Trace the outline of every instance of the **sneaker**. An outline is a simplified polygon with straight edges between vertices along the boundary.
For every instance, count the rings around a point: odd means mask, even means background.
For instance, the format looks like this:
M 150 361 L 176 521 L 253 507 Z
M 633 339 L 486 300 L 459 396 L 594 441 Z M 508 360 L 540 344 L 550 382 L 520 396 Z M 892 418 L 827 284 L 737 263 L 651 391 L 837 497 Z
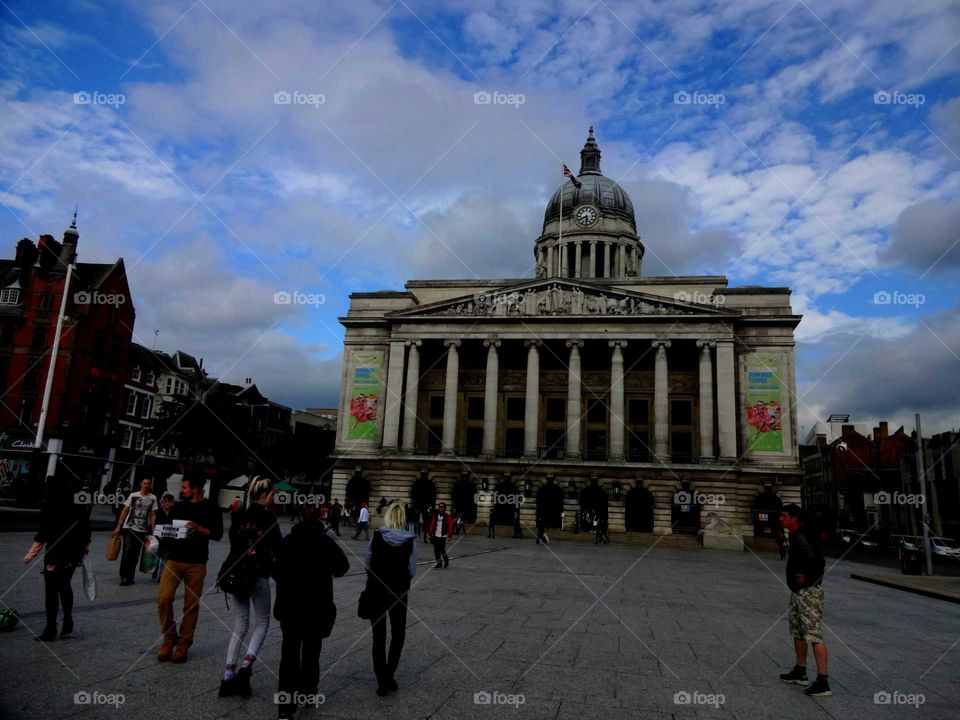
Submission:
M 804 691 L 807 696 L 814 697 L 827 697 L 832 696 L 832 691 L 829 685 L 827 678 L 819 675 L 816 680 Z
M 782 682 L 805 686 L 809 684 L 805 668 L 796 667 L 788 673 L 779 674 L 779 677 Z

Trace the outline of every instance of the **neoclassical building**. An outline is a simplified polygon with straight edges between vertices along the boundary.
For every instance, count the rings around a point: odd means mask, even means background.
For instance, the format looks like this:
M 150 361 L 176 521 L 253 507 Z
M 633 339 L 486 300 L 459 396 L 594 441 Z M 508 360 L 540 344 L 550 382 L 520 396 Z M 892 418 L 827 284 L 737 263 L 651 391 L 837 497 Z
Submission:
M 348 314 L 341 318 L 345 333 L 333 494 L 341 499 L 402 500 L 419 506 L 441 499 L 485 526 L 492 503 L 499 524 L 510 524 L 515 510 L 502 500 L 519 495 L 521 523 L 533 527 L 538 513 L 547 526 L 571 528 L 582 511 L 607 516 L 611 532 L 701 535 L 707 547 L 742 547 L 741 540 L 771 534 L 780 502 L 799 501 L 800 474 L 797 444 L 794 332 L 801 318 L 791 311 L 789 288 L 729 287 L 723 276 L 643 277 L 644 251 L 630 197 L 617 183 L 601 174 L 601 153 L 591 129 L 576 178 L 566 178 L 546 206 L 542 232 L 534 244 L 534 279 L 410 280 L 402 291 L 352 293 Z

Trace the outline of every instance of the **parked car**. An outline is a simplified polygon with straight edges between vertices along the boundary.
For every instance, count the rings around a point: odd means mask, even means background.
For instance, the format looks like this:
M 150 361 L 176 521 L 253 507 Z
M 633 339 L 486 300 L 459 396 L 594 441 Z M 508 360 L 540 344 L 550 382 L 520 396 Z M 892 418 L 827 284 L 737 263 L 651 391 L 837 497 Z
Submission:
M 868 531 L 864 533 L 854 529 L 838 529 L 837 532 L 841 543 L 845 545 L 851 545 L 859 543 L 863 547 L 874 549 L 879 547 L 880 543 L 877 535 L 872 531 Z
M 931 537 L 932 550 L 933 554 L 953 559 L 960 559 L 960 547 L 956 540 L 945 538 L 935 537 Z

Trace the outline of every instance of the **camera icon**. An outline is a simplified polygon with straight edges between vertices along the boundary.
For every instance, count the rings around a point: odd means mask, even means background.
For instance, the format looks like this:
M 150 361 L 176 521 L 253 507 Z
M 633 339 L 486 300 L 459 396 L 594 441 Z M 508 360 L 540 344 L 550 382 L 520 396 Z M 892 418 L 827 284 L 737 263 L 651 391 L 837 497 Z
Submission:
M 691 493 L 684 491 L 679 491 L 674 494 L 673 498 L 674 504 L 679 505 L 684 505 L 691 504 L 693 499 Z
M 289 504 L 292 500 L 292 496 L 290 492 L 286 491 L 276 491 L 274 497 L 275 503 L 282 504 Z
M 874 703 L 880 705 L 887 705 L 891 704 L 892 700 L 892 694 L 886 691 L 879 691 L 874 694 Z
M 86 291 L 79 291 L 74 293 L 73 300 L 75 304 L 89 304 L 91 301 L 91 294 Z
M 87 105 L 91 103 L 91 96 L 89 92 L 84 91 L 80 91 L 73 94 L 73 100 L 74 104 L 79 105 Z
M 90 692 L 83 690 L 76 692 L 74 698 L 74 703 L 78 705 L 87 705 L 91 704 L 92 700 L 92 696 Z
M 285 291 L 281 291 L 274 294 L 274 304 L 288 305 L 292 303 L 292 294 Z
M 487 497 L 486 493 L 479 492 L 474 494 L 474 500 L 475 504 L 480 505 L 485 504 Z
M 878 90 L 874 95 L 873 103 L 880 105 L 887 105 L 891 104 L 892 98 L 891 93 L 882 90 Z
M 692 700 L 692 694 L 686 691 L 679 691 L 674 694 L 674 704 L 681 705 L 687 705 L 691 704 Z
M 680 91 L 674 94 L 673 103 L 679 105 L 690 105 L 692 97 L 690 93 L 686 91 Z
M 885 491 L 881 491 L 874 494 L 874 503 L 880 505 L 886 505 L 890 504 L 891 500 L 891 496 L 889 492 Z
M 80 491 L 74 494 L 74 503 L 81 505 L 88 505 L 92 503 L 92 496 L 90 492 L 84 491 Z
M 473 98 L 474 104 L 479 105 L 488 105 L 492 103 L 492 96 L 490 92 L 484 91 L 479 91 L 473 94 Z
M 290 693 L 285 691 L 281 691 L 274 694 L 274 703 L 278 705 L 288 705 L 292 703 L 293 699 Z
M 685 291 L 679 291 L 674 294 L 674 300 L 681 302 L 691 302 L 691 298 L 690 294 Z
M 892 300 L 892 294 L 886 291 L 879 291 L 873 294 L 873 303 L 880 305 L 886 305 L 890 304 Z
M 481 691 L 474 694 L 474 703 L 480 705 L 490 705 L 492 702 L 492 696 L 489 692 L 485 691 Z
M 292 93 L 285 91 L 280 91 L 275 93 L 274 92 L 273 101 L 275 105 L 287 105 L 291 104 L 292 100 Z

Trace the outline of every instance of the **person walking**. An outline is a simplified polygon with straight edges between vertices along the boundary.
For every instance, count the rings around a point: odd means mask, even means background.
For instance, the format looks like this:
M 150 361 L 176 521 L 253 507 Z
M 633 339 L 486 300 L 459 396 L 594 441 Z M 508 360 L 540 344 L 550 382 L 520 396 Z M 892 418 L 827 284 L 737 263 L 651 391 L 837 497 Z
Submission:
M 24 558 L 25 563 L 31 563 L 44 547 L 43 568 L 45 607 L 45 628 L 35 639 L 45 642 L 54 641 L 57 636 L 57 622 L 59 611 L 63 609 L 63 620 L 60 637 L 68 637 L 73 631 L 73 593 L 71 585 L 72 576 L 88 553 L 91 539 L 89 522 L 90 506 L 75 502 L 72 485 L 69 480 L 56 476 L 47 477 L 44 500 L 39 514 L 39 529 L 34 538 L 32 546 Z
M 536 544 L 540 544 L 541 540 L 542 540 L 544 544 L 549 544 L 549 539 L 547 536 L 545 529 L 545 522 L 543 516 L 538 512 L 536 516 Z
M 789 610 L 789 628 L 794 641 L 796 663 L 792 671 L 779 675 L 782 682 L 807 686 L 804 694 L 814 697 L 824 697 L 832 695 L 828 680 L 828 653 L 822 632 L 823 592 L 822 581 L 825 565 L 825 560 L 814 539 L 803 526 L 800 507 L 793 503 L 783 506 L 780 516 L 781 525 L 789 534 L 789 554 L 786 565 L 787 584 L 791 592 Z M 812 645 L 818 676 L 813 684 L 809 684 L 806 671 L 808 642 Z
M 141 478 L 139 491 L 128 496 L 124 502 L 115 528 L 112 534 L 116 537 L 122 534 L 123 544 L 120 566 L 120 586 L 128 586 L 134 584 L 134 578 L 146 537 L 153 534 L 156 520 L 157 498 L 152 492 L 152 479 L 148 477 Z
M 234 513 L 229 533 L 230 551 L 225 566 L 247 578 L 250 586 L 245 592 L 233 594 L 234 627 L 228 644 L 225 666 L 219 692 L 220 697 L 234 696 L 249 697 L 251 693 L 250 681 L 254 663 L 266 637 L 269 626 L 271 606 L 270 577 L 283 535 L 273 509 L 274 490 L 272 480 L 255 477 L 248 488 L 245 506 Z M 239 652 L 246 639 L 247 649 L 238 670 Z M 251 608 L 255 617 L 254 627 L 248 638 Z
M 413 509 L 409 503 L 404 505 L 406 529 L 417 537 L 419 534 L 418 513 Z
M 362 531 L 364 534 L 364 539 L 369 541 L 368 525 L 369 527 L 369 516 L 368 503 L 363 501 L 358 514 L 356 531 L 353 537 L 354 540 L 359 539 L 359 535 Z
M 367 581 L 365 592 L 373 610 L 371 619 L 373 642 L 372 652 L 375 675 L 377 679 L 377 694 L 382 696 L 399 690 L 395 678 L 405 639 L 408 593 L 411 581 L 415 574 L 417 561 L 416 548 L 417 535 L 402 528 L 405 520 L 403 507 L 394 502 L 386 509 L 383 527 L 375 532 L 366 556 Z M 386 648 L 387 618 L 390 622 L 391 638 L 388 654 Z
M 453 522 L 450 514 L 446 512 L 446 504 L 442 502 L 437 505 L 437 511 L 431 518 L 429 530 L 431 541 L 434 546 L 434 553 L 436 561 L 435 568 L 446 568 L 449 564 L 449 559 L 446 552 L 446 548 L 447 540 L 453 536 Z
M 608 533 L 608 515 L 604 514 L 600 519 L 599 526 L 600 536 L 602 544 L 610 544 L 610 539 Z
M 495 526 L 496 514 L 495 507 L 491 506 L 488 515 L 488 538 L 495 538 Z
M 513 538 L 522 538 L 523 534 L 521 524 L 521 518 L 520 507 L 521 506 L 517 505 L 514 511 L 513 516 Z
M 599 544 L 601 540 L 600 525 L 599 513 L 593 512 L 592 515 L 592 523 L 593 533 L 595 537 L 595 544 Z
M 340 535 L 340 528 L 341 516 L 343 508 L 339 503 L 338 499 L 334 498 L 328 512 L 328 523 L 335 534 L 339 537 Z
M 333 601 L 333 578 L 343 577 L 349 569 L 347 557 L 334 539 L 326 531 L 315 503 L 302 506 L 300 520 L 283 539 L 279 547 L 274 568 L 274 578 L 276 582 L 276 600 L 274 606 L 274 618 L 280 622 L 282 637 L 276 700 L 280 719 L 292 718 L 298 704 L 318 695 L 320 674 L 319 660 L 322 648 L 322 640 L 330 635 L 336 616 L 336 608 Z
M 160 526 L 170 525 L 172 520 L 172 510 L 174 503 L 174 496 L 170 493 L 166 493 L 161 497 L 160 507 L 157 511 L 155 520 L 154 531 Z M 170 541 L 166 539 L 158 538 L 159 546 L 157 551 L 158 561 L 152 576 L 155 581 L 159 581 L 162 576 L 169 550 Z
M 434 508 L 431 504 L 423 511 L 422 516 L 421 529 L 423 536 L 423 542 L 425 543 L 429 542 L 430 530 L 430 525 L 434 512 Z
M 167 563 L 158 588 L 157 603 L 158 615 L 163 641 L 157 656 L 158 661 L 186 662 L 198 622 L 200 605 L 209 554 L 209 540 L 219 541 L 223 534 L 222 514 L 218 506 L 203 496 L 203 478 L 190 472 L 181 481 L 181 500 L 174 504 L 170 519 L 186 521 L 187 537 L 171 539 Z M 173 608 L 176 592 L 182 581 L 185 585 L 183 615 L 178 635 Z

